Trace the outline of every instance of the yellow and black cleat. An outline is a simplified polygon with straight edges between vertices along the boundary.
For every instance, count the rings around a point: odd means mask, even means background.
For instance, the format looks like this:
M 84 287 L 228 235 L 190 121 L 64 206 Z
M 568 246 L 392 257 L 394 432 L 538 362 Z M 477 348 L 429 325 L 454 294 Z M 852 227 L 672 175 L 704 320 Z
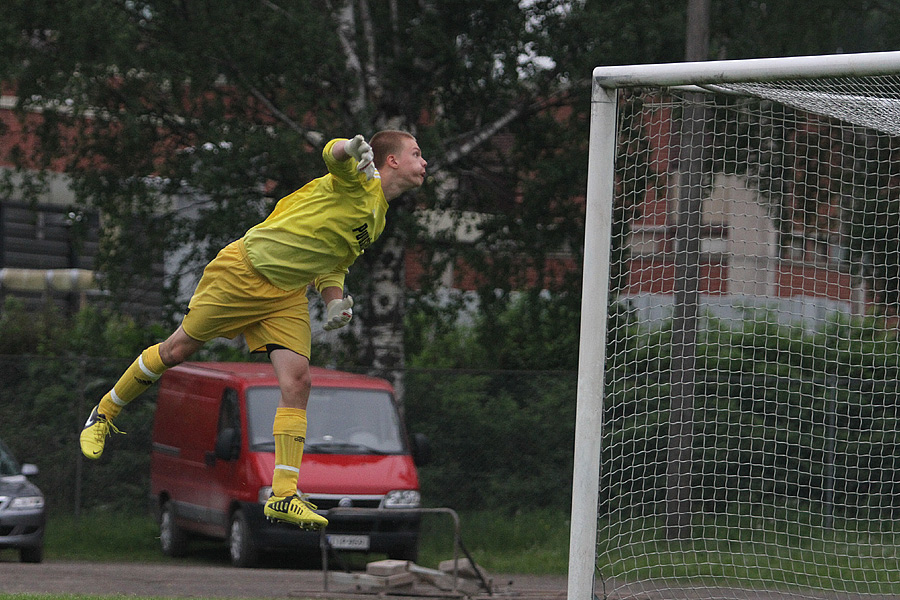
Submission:
M 315 512 L 316 506 L 296 495 L 281 497 L 272 496 L 266 503 L 264 509 L 265 516 L 271 521 L 292 524 L 306 530 L 317 530 L 325 528 L 328 524 L 328 520 Z

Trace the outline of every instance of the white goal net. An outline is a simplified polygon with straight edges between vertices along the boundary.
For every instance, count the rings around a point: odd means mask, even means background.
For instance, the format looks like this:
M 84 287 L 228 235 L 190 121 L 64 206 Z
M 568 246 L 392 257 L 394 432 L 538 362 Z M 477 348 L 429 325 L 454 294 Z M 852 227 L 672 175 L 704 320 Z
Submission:
M 585 279 L 568 598 L 754 600 L 776 598 L 900 598 L 900 75 L 900 52 L 868 55 L 623 67 L 596 69 L 585 248 Z

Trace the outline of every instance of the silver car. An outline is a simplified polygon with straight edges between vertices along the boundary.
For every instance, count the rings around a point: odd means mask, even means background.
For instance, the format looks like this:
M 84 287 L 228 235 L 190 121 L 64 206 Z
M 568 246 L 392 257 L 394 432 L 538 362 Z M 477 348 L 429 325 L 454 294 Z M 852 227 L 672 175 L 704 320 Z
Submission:
M 46 519 L 44 497 L 39 488 L 29 481 L 27 477 L 37 475 L 39 469 L 33 464 L 20 465 L 0 439 L 0 550 L 7 548 L 18 549 L 21 562 L 38 563 L 43 560 L 43 539 Z

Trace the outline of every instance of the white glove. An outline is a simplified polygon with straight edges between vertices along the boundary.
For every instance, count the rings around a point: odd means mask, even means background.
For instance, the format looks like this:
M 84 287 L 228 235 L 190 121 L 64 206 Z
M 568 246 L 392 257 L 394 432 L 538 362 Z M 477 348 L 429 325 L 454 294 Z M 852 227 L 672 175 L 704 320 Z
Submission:
M 326 308 L 326 320 L 323 329 L 328 331 L 343 327 L 351 320 L 353 312 L 352 313 L 353 299 L 349 295 L 342 299 L 336 299 L 329 302 Z
M 349 155 L 358 161 L 357 170 L 365 173 L 368 180 L 373 179 L 375 175 L 374 154 L 371 146 L 367 143 L 362 135 L 356 135 L 355 137 L 345 142 L 344 149 Z

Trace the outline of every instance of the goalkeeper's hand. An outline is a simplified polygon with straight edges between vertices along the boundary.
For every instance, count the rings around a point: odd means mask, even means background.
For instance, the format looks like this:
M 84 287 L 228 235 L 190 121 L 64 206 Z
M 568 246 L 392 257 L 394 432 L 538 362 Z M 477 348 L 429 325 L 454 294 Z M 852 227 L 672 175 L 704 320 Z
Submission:
M 342 299 L 336 299 L 329 302 L 326 308 L 326 321 L 323 328 L 328 331 L 340 328 L 348 324 L 352 317 L 353 298 L 349 295 Z
M 371 146 L 367 143 L 362 135 L 356 135 L 355 137 L 345 142 L 344 149 L 348 154 L 358 161 L 357 170 L 366 174 L 367 180 L 373 179 L 375 175 L 374 154 Z

